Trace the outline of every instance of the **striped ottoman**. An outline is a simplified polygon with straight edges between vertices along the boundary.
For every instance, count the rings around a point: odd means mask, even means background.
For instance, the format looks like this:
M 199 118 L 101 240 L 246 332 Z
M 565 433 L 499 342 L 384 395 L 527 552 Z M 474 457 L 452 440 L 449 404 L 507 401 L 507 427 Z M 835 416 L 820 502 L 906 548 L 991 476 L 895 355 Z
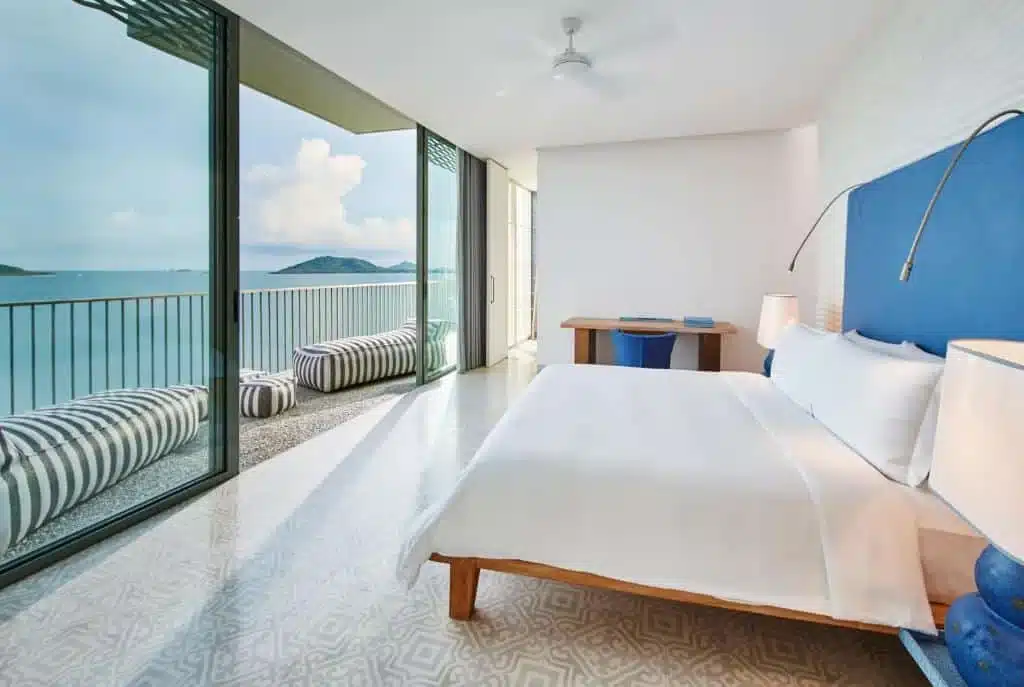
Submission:
M 243 416 L 253 418 L 269 418 L 296 406 L 296 380 L 290 371 L 280 373 L 253 377 L 240 383 L 239 395 L 240 401 L 240 411 Z
M 264 371 L 247 368 L 240 368 L 239 373 L 239 380 L 241 384 L 254 379 L 266 376 L 268 373 Z
M 180 387 L 127 389 L 103 392 L 55 406 L 0 419 L 4 458 L 0 462 L 0 551 L 6 550 L 49 521 L 189 442 L 197 435 L 200 422 L 200 409 L 206 405 L 207 395 L 203 387 Z
M 347 387 L 415 372 L 416 358 L 416 321 L 411 319 L 398 329 L 374 335 L 352 337 L 296 348 L 293 354 L 293 363 L 298 384 L 327 394 Z M 428 324 L 427 334 L 428 338 L 427 348 L 428 364 L 431 369 L 442 366 L 445 356 L 445 336 L 450 330 L 450 324 L 432 319 Z

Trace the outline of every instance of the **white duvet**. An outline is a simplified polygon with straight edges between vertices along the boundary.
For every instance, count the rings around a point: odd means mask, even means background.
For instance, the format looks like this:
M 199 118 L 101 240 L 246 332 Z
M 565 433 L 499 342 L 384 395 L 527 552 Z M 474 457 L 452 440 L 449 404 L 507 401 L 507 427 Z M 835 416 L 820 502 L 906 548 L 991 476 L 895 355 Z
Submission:
M 707 373 L 596 366 L 551 366 L 543 370 L 493 430 L 448 497 L 427 510 L 415 524 L 400 556 L 399 577 L 411 585 L 430 554 L 520 559 L 652 586 L 681 590 L 749 604 L 769 605 L 844 619 L 935 632 L 921 571 L 915 513 L 905 494 L 761 376 L 747 373 Z

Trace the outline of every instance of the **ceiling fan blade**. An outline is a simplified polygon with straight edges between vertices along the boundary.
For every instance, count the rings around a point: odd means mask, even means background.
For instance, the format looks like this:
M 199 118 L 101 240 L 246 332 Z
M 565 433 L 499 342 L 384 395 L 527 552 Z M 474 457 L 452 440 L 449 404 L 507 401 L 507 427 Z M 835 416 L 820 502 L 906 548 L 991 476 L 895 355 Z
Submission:
M 595 40 L 590 41 L 581 36 L 581 49 L 590 54 L 603 63 L 625 57 L 637 55 L 649 50 L 656 49 L 673 40 L 678 34 L 675 24 L 670 20 L 630 25 L 629 21 L 622 27 L 607 32 L 607 39 L 603 40 L 599 37 Z
M 492 54 L 511 59 L 537 58 L 552 59 L 561 51 L 562 47 L 531 35 L 510 35 L 506 34 L 497 36 L 488 49 Z
M 505 80 L 499 83 L 499 87 L 495 90 L 494 95 L 499 98 L 512 97 L 519 97 L 528 92 L 534 92 L 549 84 L 552 80 L 548 71 L 537 71 L 524 75 Z
M 616 99 L 622 95 L 621 87 L 617 81 L 593 69 L 590 69 L 575 76 L 571 80 L 586 89 L 602 97 L 610 99 Z

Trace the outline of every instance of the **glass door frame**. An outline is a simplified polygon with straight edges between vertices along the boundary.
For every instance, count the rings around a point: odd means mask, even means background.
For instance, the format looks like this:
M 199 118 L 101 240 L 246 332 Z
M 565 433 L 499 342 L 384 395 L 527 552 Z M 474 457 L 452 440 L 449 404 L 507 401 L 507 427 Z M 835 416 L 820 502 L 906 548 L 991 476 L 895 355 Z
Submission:
M 428 138 L 433 138 L 453 147 L 456 151 L 456 188 L 461 196 L 462 160 L 461 150 L 447 139 L 417 123 L 416 133 L 417 177 L 416 200 L 417 213 L 416 234 L 416 302 L 417 332 L 416 361 L 416 385 L 425 385 L 457 370 L 457 361 L 451 361 L 441 369 L 427 371 L 427 324 L 429 316 L 429 234 L 428 230 L 429 208 L 429 177 Z M 457 245 L 456 283 L 461 284 L 460 278 L 462 267 L 462 213 L 458 211 L 455 229 Z M 463 339 L 460 332 L 456 339 L 461 348 Z M 458 301 L 461 316 L 462 296 L 460 292 Z M 457 201 L 455 207 L 459 208 L 462 204 Z
M 209 9 L 215 17 L 215 58 L 210 88 L 211 137 L 210 146 L 210 223 L 209 394 L 209 418 L 211 471 L 168 492 L 130 508 L 0 566 L 0 589 L 45 568 L 209 490 L 238 475 L 238 416 L 239 174 L 238 161 L 239 139 L 239 17 L 211 0 L 190 0 Z
M 536 338 L 535 323 L 535 232 L 533 224 L 535 216 L 534 210 L 536 193 L 511 178 L 508 181 L 508 211 L 507 234 L 508 254 L 507 258 L 508 270 L 508 299 L 506 311 L 507 333 L 507 343 L 509 350 Z M 530 319 L 526 327 L 526 335 L 521 337 L 521 318 L 523 309 L 528 310 Z M 524 215 L 520 213 L 521 205 L 521 198 L 527 199 L 530 211 Z M 529 242 L 529 253 L 524 256 L 523 247 L 524 239 Z M 528 269 L 528 279 L 524 279 L 524 273 Z

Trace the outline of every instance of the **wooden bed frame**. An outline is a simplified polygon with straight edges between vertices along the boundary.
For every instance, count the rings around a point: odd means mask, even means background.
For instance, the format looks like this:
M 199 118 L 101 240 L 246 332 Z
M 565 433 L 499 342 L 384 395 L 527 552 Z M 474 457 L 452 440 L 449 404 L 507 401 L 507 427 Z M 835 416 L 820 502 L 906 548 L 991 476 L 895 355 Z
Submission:
M 803 621 L 886 634 L 896 634 L 900 629 L 883 625 L 836 619 L 828 616 L 785 609 L 780 607 L 751 605 L 723 600 L 707 595 L 636 584 L 592 574 L 568 570 L 543 564 L 511 559 L 498 559 L 467 557 L 451 557 L 434 553 L 430 560 L 450 565 L 449 600 L 449 616 L 455 620 L 465 621 L 471 619 L 474 612 L 478 584 L 481 569 L 508 573 L 584 586 L 631 593 L 682 602 Z M 931 606 L 936 625 L 942 629 L 948 608 L 945 604 L 932 602 Z

